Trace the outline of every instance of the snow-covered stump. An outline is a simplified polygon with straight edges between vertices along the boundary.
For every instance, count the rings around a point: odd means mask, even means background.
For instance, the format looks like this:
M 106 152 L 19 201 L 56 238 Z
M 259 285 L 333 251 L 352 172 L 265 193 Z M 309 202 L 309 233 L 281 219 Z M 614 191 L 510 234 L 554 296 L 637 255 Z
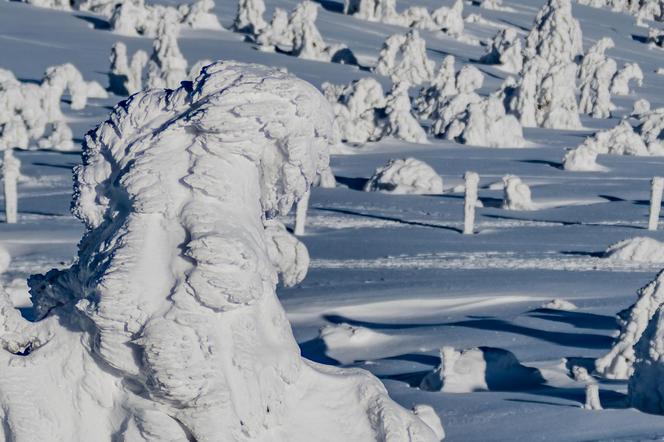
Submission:
M 8 148 L 4 150 L 2 168 L 4 195 L 4 199 L 5 219 L 8 224 L 13 224 L 17 222 L 18 218 L 18 204 L 17 183 L 20 176 L 20 160 L 13 155 L 13 149 Z
M 469 171 L 464 174 L 465 187 L 464 208 L 464 221 L 463 234 L 468 235 L 474 234 L 475 213 L 478 199 L 478 187 L 480 176 L 475 172 Z
M 654 177 L 651 182 L 650 206 L 649 215 L 648 230 L 656 231 L 658 226 L 659 220 L 659 216 L 661 208 L 662 196 L 664 189 L 664 177 Z
M 97 440 L 260 440 L 276 442 L 314 440 L 321 434 L 334 434 L 347 441 L 389 440 L 413 442 L 437 442 L 436 431 L 410 411 L 391 401 L 382 383 L 366 371 L 327 367 L 303 359 L 275 290 L 280 269 L 302 269 L 286 261 L 303 257 L 295 239 L 274 228 L 274 216 L 287 214 L 295 201 L 304 195 L 320 170 L 327 166 L 329 145 L 333 142 L 333 111 L 314 86 L 276 69 L 234 62 L 219 62 L 206 67 L 197 79 L 178 88 L 143 91 L 118 104 L 108 119 L 85 137 L 82 165 L 76 168 L 73 212 L 86 226 L 75 265 L 29 278 L 36 321 L 28 322 L 12 307 L 8 295 L 0 289 L 0 408 L 3 414 L 2 436 L 13 441 L 53 440 L 74 441 L 89 433 Z
M 514 175 L 505 175 L 502 179 L 504 187 L 504 197 L 502 205 L 502 208 L 508 210 L 524 211 L 533 210 L 535 207 L 531 198 L 531 192 L 529 186 L 518 177 Z
M 600 400 L 599 393 L 599 388 L 598 384 L 594 382 L 591 382 L 586 385 L 585 392 L 585 403 L 583 406 L 584 409 L 589 410 L 603 410 Z
M 294 233 L 297 236 L 303 236 L 305 233 L 307 214 L 310 196 L 310 191 L 308 191 L 296 202 L 296 211 Z

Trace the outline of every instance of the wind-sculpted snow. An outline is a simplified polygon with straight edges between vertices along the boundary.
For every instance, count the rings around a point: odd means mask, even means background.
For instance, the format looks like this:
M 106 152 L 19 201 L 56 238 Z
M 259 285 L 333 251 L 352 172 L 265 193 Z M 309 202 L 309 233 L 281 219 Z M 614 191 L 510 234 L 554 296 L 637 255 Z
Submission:
M 608 259 L 634 262 L 655 263 L 660 263 L 664 264 L 664 243 L 648 237 L 636 237 L 627 239 L 611 245 L 605 252 L 605 257 Z
M 378 191 L 399 194 L 439 194 L 443 192 L 443 181 L 441 177 L 432 167 L 425 163 L 414 158 L 407 158 L 405 159 L 395 159 L 391 160 L 384 166 L 378 168 L 366 183 L 364 189 L 366 191 Z
M 145 51 L 139 50 L 135 52 L 129 61 L 125 43 L 118 42 L 113 45 L 110 60 L 111 63 L 109 77 L 109 89 L 114 93 L 118 95 L 131 95 L 143 89 L 142 82 L 143 70 L 148 61 L 148 55 Z
M 644 77 L 642 71 L 637 63 L 626 63 L 614 76 L 611 83 L 611 94 L 621 96 L 626 96 L 631 93 L 630 86 L 630 81 L 635 81 L 640 88 L 643 84 Z
M 615 12 L 625 12 L 634 15 L 639 21 L 650 20 L 664 21 L 664 6 L 660 0 L 577 0 L 581 4 L 598 8 L 608 8 Z
M 649 340 L 644 333 L 649 324 L 664 302 L 664 288 L 661 284 L 664 280 L 664 273 L 660 273 L 655 279 L 637 292 L 638 300 L 630 307 L 622 324 L 620 335 L 609 352 L 595 361 L 596 370 L 599 375 L 611 379 L 628 379 L 634 372 L 634 366 L 637 356 L 635 352 L 635 347 L 640 340 Z
M 82 166 L 76 168 L 73 213 L 86 225 L 76 263 L 69 268 L 31 277 L 30 286 L 37 321 L 31 324 L 20 317 L 3 291 L 0 295 L 0 362 L 4 368 L 0 383 L 1 433 L 7 440 L 88 440 L 92 433 L 97 440 L 299 441 L 334 440 L 435 441 L 435 432 L 418 417 L 390 400 L 380 382 L 365 371 L 326 367 L 302 359 L 283 310 L 275 294 L 278 269 L 285 272 L 285 282 L 295 282 L 302 278 L 302 266 L 288 261 L 304 258 L 297 242 L 265 219 L 287 212 L 327 165 L 334 115 L 322 95 L 310 85 L 279 70 L 233 62 L 219 62 L 206 67 L 198 78 L 174 90 L 151 90 L 139 93 L 117 105 L 108 119 L 85 137 Z

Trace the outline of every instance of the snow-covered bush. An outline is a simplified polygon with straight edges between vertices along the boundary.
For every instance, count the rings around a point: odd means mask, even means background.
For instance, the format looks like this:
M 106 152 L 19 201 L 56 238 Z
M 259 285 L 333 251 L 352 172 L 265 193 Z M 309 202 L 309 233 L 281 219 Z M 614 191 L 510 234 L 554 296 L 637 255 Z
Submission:
M 178 87 L 181 81 L 187 79 L 187 61 L 183 56 L 179 48 L 177 41 L 179 33 L 179 24 L 174 20 L 175 16 L 171 15 L 170 18 L 166 18 L 160 22 L 156 37 L 153 43 L 153 51 L 146 65 L 145 78 L 144 84 L 147 89 L 169 88 L 173 89 Z
M 396 83 L 388 94 L 385 101 L 385 106 L 384 135 L 391 136 L 408 142 L 424 144 L 428 143 L 426 133 L 420 125 L 412 112 L 411 100 L 408 92 L 409 88 L 409 83 Z
M 595 161 L 598 154 L 646 156 L 659 153 L 647 147 L 640 135 L 636 133 L 628 120 L 622 120 L 618 125 L 609 130 L 597 132 L 591 137 L 586 138 L 583 143 L 576 148 L 566 153 L 562 163 L 565 170 L 578 171 L 597 171 L 606 170 L 601 166 L 597 165 Z
M 502 205 L 502 209 L 510 210 L 523 211 L 534 210 L 534 205 L 531 198 L 531 192 L 529 186 L 518 177 L 514 175 L 507 175 L 502 178 L 504 186 L 504 197 Z
M 233 25 L 233 29 L 239 32 L 245 32 L 249 34 L 256 35 L 262 31 L 267 25 L 263 17 L 266 8 L 263 0 L 239 0 L 238 3 L 236 16 Z
M 621 96 L 626 96 L 631 93 L 629 85 L 633 79 L 639 87 L 642 86 L 644 78 L 642 71 L 637 63 L 626 63 L 614 76 L 611 82 L 611 94 Z
M 522 46 L 518 34 L 514 28 L 507 28 L 499 31 L 493 38 L 486 54 L 479 59 L 481 63 L 498 65 L 505 71 L 513 73 L 520 73 L 523 63 Z
M 113 45 L 110 58 L 109 87 L 110 91 L 118 95 L 130 95 L 142 90 L 142 80 L 143 70 L 148 61 L 148 55 L 145 51 L 139 50 L 134 53 L 129 62 L 125 43 L 118 42 Z
M 588 51 L 585 55 L 579 69 L 580 89 L 580 111 L 590 115 L 595 118 L 608 118 L 615 107 L 611 102 L 611 83 L 617 71 L 617 65 L 614 59 L 606 57 L 605 52 L 607 49 L 615 47 L 612 39 L 605 37 L 596 42 Z
M 426 375 L 421 381 L 420 388 L 429 391 L 442 391 L 448 393 L 468 393 L 476 391 L 505 390 L 543 383 L 544 380 L 537 369 L 521 365 L 515 355 L 507 350 L 487 347 L 471 348 L 463 350 L 457 350 L 452 347 L 443 347 L 440 352 L 441 363 L 436 369 Z
M 636 237 L 624 240 L 608 247 L 603 256 L 608 259 L 621 261 L 647 263 L 664 263 L 664 243 L 648 237 Z
M 321 366 L 303 359 L 275 291 L 278 267 L 268 250 L 274 235 L 266 231 L 263 219 L 287 212 L 327 163 L 334 115 L 316 88 L 284 72 L 260 66 L 226 62 L 207 66 L 194 83 L 174 90 L 152 90 L 139 93 L 117 105 L 109 119 L 85 137 L 83 163 L 76 171 L 73 212 L 86 226 L 75 265 L 29 278 L 36 320 L 30 323 L 21 317 L 4 291 L 0 291 L 0 362 L 2 366 L 0 406 L 6 418 L 1 430 L 9 440 L 78 440 L 81 434 L 94 434 L 96 439 L 155 440 L 312 440 L 321 434 L 335 434 L 348 441 L 379 440 L 435 442 L 437 432 L 389 398 L 383 385 L 366 371 Z
M 595 361 L 596 372 L 603 377 L 611 379 L 628 379 L 634 373 L 634 363 L 637 356 L 635 352 L 635 346 L 641 339 L 649 323 L 664 302 L 664 271 L 660 273 L 654 280 L 638 291 L 638 300 L 629 309 L 621 323 L 621 331 L 619 336 L 609 352 Z
M 457 94 L 456 81 L 456 75 L 454 66 L 455 62 L 454 56 L 448 55 L 442 61 L 438 71 L 427 87 L 421 88 L 415 101 L 415 105 L 418 116 L 422 119 L 426 119 L 431 117 L 440 105 L 446 98 Z
M 374 70 L 376 73 L 390 77 L 394 83 L 406 82 L 412 85 L 418 85 L 431 80 L 433 78 L 435 63 L 428 59 L 426 52 L 426 44 L 425 40 L 421 38 L 418 31 L 414 29 L 405 34 L 395 34 L 387 38 L 379 54 L 379 58 Z
M 443 191 L 443 181 L 441 177 L 432 167 L 425 163 L 414 158 L 407 158 L 403 159 L 392 159 L 384 166 L 377 169 L 364 186 L 364 191 L 370 192 L 377 191 L 398 194 L 441 194 Z
M 405 25 L 401 17 L 396 10 L 396 0 L 344 0 L 344 14 L 352 15 L 358 18 L 375 22 L 382 22 L 395 25 Z

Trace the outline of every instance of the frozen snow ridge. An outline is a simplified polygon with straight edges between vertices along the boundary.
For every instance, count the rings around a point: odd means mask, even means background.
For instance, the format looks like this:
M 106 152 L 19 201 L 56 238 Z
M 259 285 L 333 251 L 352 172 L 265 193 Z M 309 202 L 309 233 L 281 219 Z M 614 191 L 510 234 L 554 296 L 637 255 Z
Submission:
M 12 306 L 5 292 L 0 290 L 0 363 L 4 368 L 0 381 L 1 437 L 10 440 L 80 440 L 82 435 L 94 434 L 99 440 L 230 440 L 311 441 L 321 434 L 333 434 L 340 440 L 388 440 L 418 442 L 438 441 L 439 424 L 430 414 L 422 419 L 390 400 L 382 383 L 365 371 L 327 367 L 302 359 L 287 318 L 275 294 L 278 270 L 296 269 L 288 279 L 295 282 L 302 276 L 301 266 L 286 262 L 301 256 L 295 238 L 282 243 L 287 234 L 265 220 L 286 212 L 306 192 L 320 170 L 327 166 L 334 116 L 323 96 L 312 86 L 280 70 L 234 62 L 220 62 L 205 67 L 197 79 L 174 90 L 158 89 L 138 93 L 117 105 L 108 120 L 87 135 L 83 148 L 83 164 L 76 169 L 73 213 L 86 224 L 76 263 L 69 268 L 31 277 L 30 286 L 37 321 L 27 323 Z

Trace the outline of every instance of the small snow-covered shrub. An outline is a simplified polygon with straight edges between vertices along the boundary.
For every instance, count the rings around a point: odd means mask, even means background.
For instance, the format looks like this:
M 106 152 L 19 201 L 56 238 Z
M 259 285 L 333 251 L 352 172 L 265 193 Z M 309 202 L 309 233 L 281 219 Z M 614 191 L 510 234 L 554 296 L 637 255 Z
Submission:
M 377 191 L 399 194 L 439 194 L 443 192 L 443 181 L 436 171 L 427 164 L 414 158 L 408 158 L 404 159 L 395 159 L 391 160 L 384 166 L 378 168 L 364 186 L 364 190 L 368 192 Z
M 181 81 L 187 79 L 187 61 L 183 56 L 179 48 L 177 41 L 179 33 L 179 24 L 174 20 L 172 14 L 170 19 L 164 19 L 160 24 L 157 36 L 153 43 L 153 51 L 146 65 L 145 79 L 144 84 L 147 89 L 169 88 L 173 89 L 178 87 Z
M 333 137 L 333 113 L 322 95 L 312 86 L 278 69 L 225 61 L 207 66 L 193 83 L 177 88 L 143 91 L 118 104 L 108 119 L 85 137 L 83 164 L 76 169 L 73 212 L 86 226 L 75 265 L 29 278 L 36 320 L 29 323 L 14 309 L 5 291 L 0 289 L 0 362 L 2 366 L 0 407 L 10 419 L 1 430 L 9 440 L 78 440 L 81 434 L 94 434 L 97 440 L 111 440 L 118 435 L 128 440 L 142 440 L 147 433 L 153 440 L 236 440 L 239 434 L 255 440 L 306 440 L 317 434 L 337 434 L 350 416 L 366 416 L 343 429 L 343 437 L 349 441 L 380 440 L 435 442 L 438 433 L 413 413 L 392 402 L 382 384 L 366 371 L 326 367 L 303 359 L 275 290 L 278 269 L 291 268 L 278 262 L 294 255 L 270 253 L 270 242 L 280 241 L 284 232 L 266 232 L 265 219 L 286 213 L 328 163 L 328 149 Z M 320 410 L 315 421 L 310 420 L 312 410 Z M 288 238 L 287 249 L 297 243 Z
M 405 82 L 416 85 L 429 81 L 433 78 L 435 63 L 428 59 L 426 52 L 426 44 L 425 40 L 421 38 L 417 30 L 413 29 L 404 35 L 400 34 L 396 34 L 391 36 L 385 41 L 379 54 L 379 58 L 374 70 L 376 73 L 390 77 L 394 83 Z
M 358 18 L 375 22 L 382 22 L 395 25 L 405 25 L 404 21 L 400 15 L 396 12 L 396 0 L 344 0 L 344 14 L 352 15 Z
M 596 372 L 603 377 L 611 379 L 628 379 L 634 372 L 634 363 L 636 359 L 635 346 L 641 339 L 648 325 L 664 302 L 664 271 L 660 273 L 655 279 L 637 292 L 638 299 L 629 309 L 621 322 L 621 331 L 619 336 L 608 353 L 595 361 Z
M 443 31 L 444 33 L 453 37 L 460 37 L 464 31 L 463 8 L 463 0 L 455 0 L 452 7 L 448 7 L 442 6 L 431 13 L 431 17 L 437 28 Z
M 117 42 L 112 46 L 110 61 L 111 63 L 109 75 L 109 87 L 110 91 L 118 95 L 130 95 L 142 90 L 142 80 L 143 70 L 148 61 L 148 55 L 145 51 L 139 50 L 134 53 L 129 62 L 125 43 Z
M 522 46 L 518 34 L 514 28 L 506 28 L 498 32 L 493 38 L 486 54 L 479 59 L 481 63 L 498 65 L 505 71 L 513 73 L 517 73 L 521 71 L 523 64 Z
M 467 393 L 478 391 L 521 389 L 542 383 L 544 379 L 537 369 L 528 367 L 521 364 L 513 353 L 503 349 L 484 347 L 457 350 L 452 347 L 443 347 L 440 352 L 441 363 L 437 368 L 425 376 L 421 382 L 420 388 L 429 391 L 440 391 L 448 393 Z
M 504 191 L 504 196 L 502 208 L 507 210 L 526 211 L 535 209 L 531 197 L 531 192 L 529 186 L 518 177 L 514 175 L 507 175 L 503 177 Z
M 642 86 L 644 78 L 642 71 L 637 63 L 626 63 L 614 76 L 611 83 L 611 94 L 621 96 L 626 96 L 630 94 L 630 82 L 634 80 L 639 87 Z
M 462 114 L 458 114 L 456 118 L 451 124 L 446 136 L 465 144 L 489 147 L 523 147 L 526 143 L 523 137 L 522 128 L 518 120 L 512 115 L 506 113 L 502 100 L 498 97 L 490 96 L 477 103 L 471 103 Z
M 613 260 L 646 263 L 664 263 L 664 243 L 648 237 L 636 237 L 624 240 L 608 247 L 604 254 L 605 258 Z
M 584 57 L 579 70 L 580 88 L 581 97 L 579 106 L 580 111 L 590 115 L 595 118 L 608 118 L 615 107 L 611 102 L 610 90 L 612 81 L 617 71 L 617 65 L 614 59 L 606 57 L 605 52 L 607 49 L 615 47 L 612 39 L 605 37 L 596 42 L 588 51 Z

